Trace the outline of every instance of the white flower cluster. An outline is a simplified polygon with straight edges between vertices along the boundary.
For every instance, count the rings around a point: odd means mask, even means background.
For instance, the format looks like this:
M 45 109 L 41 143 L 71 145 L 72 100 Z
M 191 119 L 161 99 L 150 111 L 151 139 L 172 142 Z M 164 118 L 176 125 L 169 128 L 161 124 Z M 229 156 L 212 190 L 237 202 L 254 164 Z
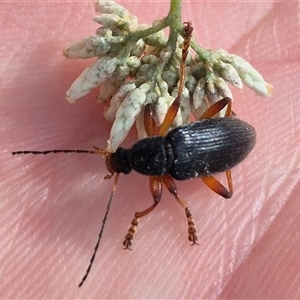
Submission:
M 178 89 L 180 70 L 182 36 L 178 35 L 174 45 L 170 45 L 162 30 L 166 26 L 163 19 L 151 25 L 139 25 L 136 17 L 131 15 L 126 9 L 113 1 L 96 0 L 96 11 L 100 14 L 93 20 L 103 26 L 99 27 L 95 34 L 76 43 L 65 49 L 64 54 L 70 58 L 89 58 L 94 57 L 98 59 L 76 79 L 66 94 L 68 101 L 72 103 L 87 94 L 94 88 L 100 86 L 99 102 L 111 101 L 104 113 L 106 118 L 114 122 L 110 133 L 109 148 L 113 152 L 126 137 L 132 125 L 136 122 L 140 139 L 146 136 L 142 119 L 144 104 L 152 103 L 155 110 L 155 117 L 157 125 L 161 124 L 169 107 L 178 94 Z M 224 50 L 212 51 L 198 47 L 193 47 L 197 55 L 192 59 L 190 54 L 186 61 L 185 87 L 181 97 L 181 106 L 177 115 L 173 122 L 174 127 L 188 122 L 191 112 L 197 118 L 213 103 L 224 97 L 233 97 L 227 83 L 241 89 L 244 84 L 259 94 L 265 96 L 271 94 L 272 86 L 266 83 L 261 76 L 249 63 L 237 56 L 228 53 Z
M 191 71 L 192 77 L 196 79 L 196 84 L 190 91 L 191 95 L 193 112 L 196 118 L 200 116 L 209 106 L 224 97 L 228 97 L 233 99 L 228 83 L 238 88 L 243 88 L 243 83 L 251 89 L 261 96 L 269 96 L 272 92 L 273 86 L 264 81 L 263 77 L 246 61 L 238 56 L 233 54 L 229 54 L 226 50 L 222 49 L 210 52 L 210 57 L 211 61 L 209 62 L 198 55 L 196 55 L 193 66 L 191 66 Z M 222 116 L 225 112 L 225 108 L 220 114 Z

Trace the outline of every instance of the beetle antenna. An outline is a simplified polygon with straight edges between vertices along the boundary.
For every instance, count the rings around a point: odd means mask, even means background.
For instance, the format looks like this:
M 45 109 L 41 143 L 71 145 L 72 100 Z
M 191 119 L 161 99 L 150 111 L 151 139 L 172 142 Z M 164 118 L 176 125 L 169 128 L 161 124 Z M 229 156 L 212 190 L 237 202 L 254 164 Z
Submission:
M 85 274 L 82 279 L 78 286 L 79 287 L 81 287 L 85 281 L 91 269 L 93 263 L 96 256 L 97 251 L 99 247 L 102 236 L 106 222 L 107 217 L 109 212 L 112 201 L 116 190 L 116 186 L 120 175 L 120 173 L 117 173 L 115 176 L 115 180 L 108 203 L 104 217 L 102 222 L 102 226 L 98 236 L 98 239 L 94 249 L 94 252 L 90 260 L 90 262 Z
M 55 153 L 53 154 L 60 153 L 77 153 L 96 154 L 101 154 L 105 157 L 109 155 L 111 153 L 107 151 L 94 146 L 94 148 L 97 150 L 82 150 L 78 149 L 72 150 L 65 149 L 67 150 L 52 150 L 36 151 L 28 150 L 16 151 L 12 152 L 12 155 L 29 154 L 37 155 L 40 154 L 45 155 L 51 153 Z

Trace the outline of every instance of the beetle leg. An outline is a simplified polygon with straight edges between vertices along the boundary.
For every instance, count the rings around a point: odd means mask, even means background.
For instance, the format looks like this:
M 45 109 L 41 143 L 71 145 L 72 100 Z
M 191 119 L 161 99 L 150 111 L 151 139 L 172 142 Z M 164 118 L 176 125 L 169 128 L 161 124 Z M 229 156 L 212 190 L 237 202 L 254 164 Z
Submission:
M 156 126 L 155 121 L 153 117 L 153 113 L 152 106 L 150 103 L 145 106 L 144 115 L 144 125 L 146 133 L 149 136 L 154 136 L 155 134 Z
M 195 221 L 191 212 L 190 211 L 188 206 L 186 202 L 182 200 L 178 197 L 177 189 L 176 185 L 174 181 L 170 175 L 165 175 L 161 177 L 165 185 L 171 194 L 175 197 L 178 202 L 185 210 L 187 219 L 188 219 L 188 238 L 191 243 L 191 245 L 198 244 L 198 239 L 197 230 L 195 225 Z
M 173 121 L 176 116 L 180 106 L 180 99 L 181 95 L 178 95 L 173 102 L 169 108 L 166 115 L 164 120 L 159 129 L 159 136 L 163 136 L 166 135 L 167 132 Z
M 226 97 L 218 101 L 212 105 L 201 115 L 200 120 L 203 119 L 207 119 L 211 118 L 216 114 L 219 112 L 227 105 L 227 109 L 225 115 L 225 117 L 230 117 L 232 112 L 231 109 L 232 103 L 232 99 L 228 97 Z
M 216 179 L 212 176 L 210 176 L 202 177 L 202 179 L 207 186 L 215 192 L 225 198 L 231 198 L 231 197 L 233 193 L 233 188 L 231 175 L 231 171 L 226 171 L 226 173 L 228 184 L 229 190 L 228 190 Z
M 190 44 L 190 40 L 192 35 L 193 28 L 190 22 L 185 22 L 184 25 L 183 33 L 184 41 L 182 51 L 182 59 L 180 65 L 180 79 L 178 91 L 178 95 L 173 102 L 169 108 L 164 120 L 159 129 L 159 136 L 164 136 L 167 132 L 173 121 L 176 116 L 180 106 L 180 100 L 184 86 L 185 82 L 185 74 L 186 72 L 185 63 L 188 53 L 188 49 Z
M 134 234 L 135 233 L 139 222 L 139 218 L 143 217 L 149 213 L 154 209 L 161 199 L 162 193 L 162 186 L 163 188 L 162 182 L 162 178 L 158 176 L 150 176 L 150 190 L 153 197 L 154 202 L 150 207 L 145 210 L 141 212 L 136 212 L 131 224 L 130 228 L 128 229 L 128 233 L 127 233 L 123 242 L 124 248 L 124 249 L 128 249 L 131 250 L 132 241 Z

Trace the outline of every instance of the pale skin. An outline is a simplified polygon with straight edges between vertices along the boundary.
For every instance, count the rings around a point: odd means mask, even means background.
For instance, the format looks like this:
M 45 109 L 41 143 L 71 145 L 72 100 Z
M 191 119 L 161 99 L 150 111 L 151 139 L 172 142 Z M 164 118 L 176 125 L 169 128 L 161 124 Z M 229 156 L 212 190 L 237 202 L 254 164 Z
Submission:
M 198 298 L 218 299 L 255 298 L 299 298 L 300 250 L 299 185 L 299 141 L 300 131 L 299 90 L 297 80 L 300 71 L 299 58 L 297 3 L 223 3 L 188 2 L 183 5 L 183 21 L 192 21 L 194 29 L 194 38 L 205 47 L 224 48 L 229 52 L 239 54 L 250 62 L 275 89 L 271 98 L 261 98 L 245 87 L 241 92 L 233 88 L 233 109 L 237 116 L 253 125 L 257 131 L 257 145 L 248 158 L 232 171 L 234 194 L 230 200 L 224 199 L 211 191 L 198 179 L 177 183 L 179 194 L 188 204 L 194 216 L 199 236 L 199 245 L 189 246 L 185 213 L 175 199 L 164 189 L 162 200 L 152 213 L 142 218 L 133 240 L 132 251 L 122 249 L 122 242 L 135 212 L 150 207 L 152 199 L 147 178 L 135 173 L 120 178 L 101 244 L 89 277 L 80 290 L 77 286 L 85 272 L 94 248 L 113 182 L 102 178 L 107 174 L 104 160 L 100 155 L 62 154 L 43 156 L 11 156 L 10 152 L 16 150 L 77 149 L 92 149 L 93 145 L 105 148 L 111 124 L 102 117 L 103 107 L 95 103 L 96 91 L 71 106 L 64 98 L 65 92 L 89 61 L 65 59 L 61 50 L 68 44 L 93 33 L 97 26 L 90 20 L 94 15 L 92 2 L 34 3 L 1 3 L 2 24 L 0 29 L 3 39 L 0 57 L 2 69 L 0 82 L 1 162 L 1 203 L 0 298 Z M 140 23 L 149 23 L 167 13 L 168 3 L 126 3 L 125 6 L 139 17 Z M 123 145 L 129 146 L 138 138 L 133 130 Z M 216 177 L 226 185 L 225 174 Z M 151 12 L 145 15 L 145 5 Z

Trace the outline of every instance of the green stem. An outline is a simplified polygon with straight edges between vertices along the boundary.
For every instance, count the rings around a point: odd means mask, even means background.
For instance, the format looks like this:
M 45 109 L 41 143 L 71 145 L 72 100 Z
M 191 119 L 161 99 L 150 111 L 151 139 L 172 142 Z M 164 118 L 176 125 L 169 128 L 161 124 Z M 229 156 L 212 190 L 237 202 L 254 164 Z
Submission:
M 133 32 L 126 37 L 125 42 L 128 40 L 133 41 L 131 40 L 137 41 L 140 39 L 152 34 L 156 33 L 167 27 L 168 25 L 168 24 L 165 17 L 157 25 L 150 27 L 146 29 L 134 32 Z
M 183 26 L 182 24 L 181 17 L 182 0 L 171 0 L 170 9 L 169 13 L 166 19 L 166 21 L 170 28 L 170 32 L 168 42 L 168 46 L 171 46 L 172 49 L 174 49 L 174 45 L 176 45 L 178 34 L 181 30 Z
M 170 6 L 170 10 L 168 14 L 169 24 L 181 24 L 181 18 L 182 0 L 171 0 Z
M 166 65 L 171 62 L 175 54 L 178 37 L 178 34 L 182 33 L 183 24 L 182 23 L 181 18 L 182 0 L 170 0 L 170 9 L 167 17 L 163 18 L 153 26 L 150 27 L 143 30 L 138 31 L 130 33 L 124 40 L 124 44 L 128 44 L 127 45 L 123 52 L 128 55 L 132 46 L 140 39 L 150 35 L 158 32 L 167 27 L 170 27 L 170 31 L 166 47 L 164 52 L 170 53 L 167 60 L 162 59 L 161 63 L 158 65 L 154 76 L 158 79 L 161 77 L 161 74 Z
M 171 0 L 170 7 L 170 9 L 168 15 L 165 19 L 166 24 L 170 27 L 170 31 L 168 40 L 167 45 L 165 51 L 171 53 L 170 58 L 166 61 L 162 61 L 160 65 L 159 65 L 157 69 L 157 73 L 158 77 L 162 74 L 161 73 L 167 64 L 172 61 L 173 58 L 175 54 L 178 35 L 182 31 L 183 25 L 181 20 L 181 16 L 182 0 Z
M 190 45 L 192 49 L 196 52 L 203 61 L 204 62 L 210 62 L 211 60 L 211 51 L 207 50 L 204 48 L 198 45 L 195 41 L 191 41 Z
M 126 37 L 124 41 L 125 43 L 129 40 L 134 40 L 136 41 L 142 38 L 160 31 L 165 28 L 169 26 L 170 28 L 170 35 L 171 39 L 170 44 L 172 40 L 173 42 L 173 35 L 176 35 L 176 42 L 177 40 L 177 36 L 182 27 L 181 16 L 182 0 L 171 0 L 169 14 L 168 12 L 168 16 L 163 19 L 157 24 L 153 26 L 146 29 L 134 32 L 133 32 Z

